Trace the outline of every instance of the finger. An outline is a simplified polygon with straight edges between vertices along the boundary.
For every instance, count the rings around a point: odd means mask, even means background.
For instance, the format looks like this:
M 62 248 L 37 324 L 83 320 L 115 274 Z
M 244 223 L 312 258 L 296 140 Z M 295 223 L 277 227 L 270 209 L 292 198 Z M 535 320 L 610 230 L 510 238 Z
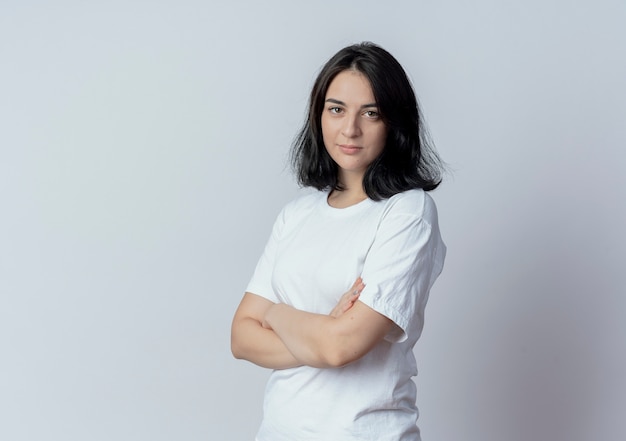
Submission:
M 360 293 L 358 292 L 354 292 L 349 300 L 344 304 L 342 308 L 344 312 L 348 309 L 350 309 L 358 299 L 360 295 Z
M 345 294 L 345 299 L 343 299 L 343 302 L 354 302 L 360 295 L 360 290 L 356 289 Z
M 358 289 L 358 287 L 362 284 L 362 280 L 361 277 L 358 277 L 355 281 L 350 289 L 352 290 L 354 289 Z
M 365 284 L 361 282 L 353 291 L 353 293 L 360 294 L 365 287 Z
M 354 286 L 356 287 L 353 287 L 347 292 L 343 295 L 341 301 L 351 301 L 355 296 L 359 296 L 361 291 L 363 288 L 359 286 Z

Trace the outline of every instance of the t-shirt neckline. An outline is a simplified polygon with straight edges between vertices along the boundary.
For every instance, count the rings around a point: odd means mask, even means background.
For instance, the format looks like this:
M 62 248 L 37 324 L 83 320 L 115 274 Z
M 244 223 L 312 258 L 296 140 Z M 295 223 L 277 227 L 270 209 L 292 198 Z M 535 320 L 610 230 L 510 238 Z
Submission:
M 369 197 L 355 204 L 343 208 L 339 208 L 333 207 L 329 204 L 328 199 L 329 194 L 330 196 L 330 191 L 323 191 L 321 199 L 321 205 L 324 212 L 331 215 L 338 216 L 349 215 L 360 212 L 373 205 L 376 202 L 369 198 Z

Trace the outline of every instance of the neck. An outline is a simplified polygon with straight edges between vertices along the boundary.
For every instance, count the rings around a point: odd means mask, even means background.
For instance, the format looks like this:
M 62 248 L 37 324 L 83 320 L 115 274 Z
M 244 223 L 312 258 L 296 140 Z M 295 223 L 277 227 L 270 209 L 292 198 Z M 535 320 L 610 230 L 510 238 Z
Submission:
M 343 189 L 339 191 L 333 190 L 329 196 L 328 201 L 330 205 L 336 208 L 344 208 L 358 203 L 368 198 L 363 186 L 363 176 L 343 173 L 340 177 L 340 182 Z

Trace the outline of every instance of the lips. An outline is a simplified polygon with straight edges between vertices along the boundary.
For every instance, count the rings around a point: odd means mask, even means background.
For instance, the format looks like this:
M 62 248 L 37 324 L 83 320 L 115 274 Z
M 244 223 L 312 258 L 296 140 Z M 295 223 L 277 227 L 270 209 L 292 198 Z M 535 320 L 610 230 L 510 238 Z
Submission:
M 355 145 L 341 144 L 342 145 L 338 145 L 339 149 L 344 153 L 350 155 L 358 153 L 358 152 L 363 148 Z

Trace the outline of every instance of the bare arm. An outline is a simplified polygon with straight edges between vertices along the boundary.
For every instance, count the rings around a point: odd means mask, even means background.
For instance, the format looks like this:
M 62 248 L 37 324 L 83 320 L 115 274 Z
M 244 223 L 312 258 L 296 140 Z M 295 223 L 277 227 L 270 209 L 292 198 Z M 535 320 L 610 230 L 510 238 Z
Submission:
M 274 304 L 270 301 L 260 296 L 246 292 L 234 316 L 231 329 L 231 350 L 235 358 L 244 359 L 263 367 L 274 369 L 284 369 L 303 365 L 292 354 L 274 331 L 262 327 L 262 321 L 268 309 Z
M 330 316 L 310 313 L 298 310 L 285 304 L 276 304 L 267 309 L 264 321 L 264 326 L 272 328 L 288 350 L 302 363 L 310 366 L 323 368 L 343 366 L 362 357 L 389 332 L 394 324 L 391 320 L 370 308 L 360 301 L 356 301 L 346 312 L 337 318 Z
M 275 369 L 285 369 L 306 364 L 292 353 L 285 345 L 281 339 L 267 324 L 263 325 L 266 314 L 274 303 L 260 296 L 246 292 L 233 318 L 231 333 L 231 350 L 235 358 L 248 360 L 260 366 Z M 330 314 L 334 319 L 338 318 L 354 306 L 364 286 L 363 281 L 359 277 L 349 290 L 341 298 Z

